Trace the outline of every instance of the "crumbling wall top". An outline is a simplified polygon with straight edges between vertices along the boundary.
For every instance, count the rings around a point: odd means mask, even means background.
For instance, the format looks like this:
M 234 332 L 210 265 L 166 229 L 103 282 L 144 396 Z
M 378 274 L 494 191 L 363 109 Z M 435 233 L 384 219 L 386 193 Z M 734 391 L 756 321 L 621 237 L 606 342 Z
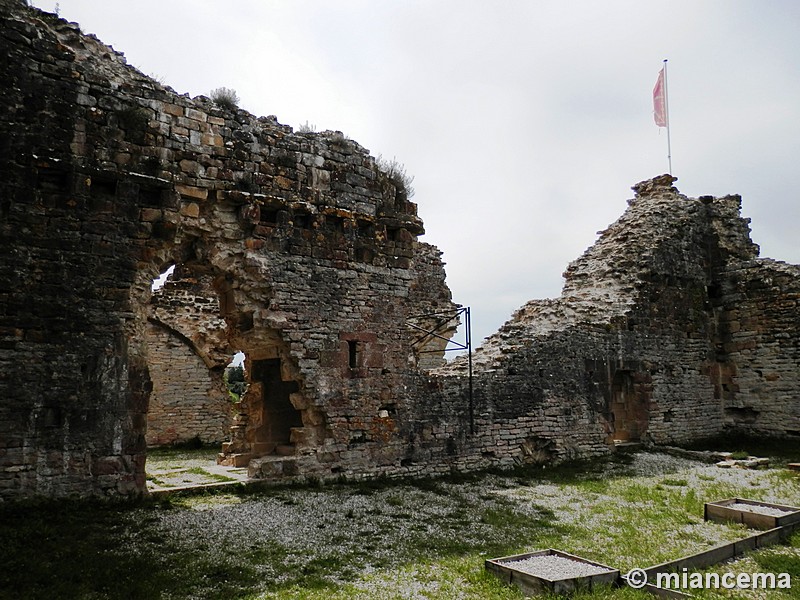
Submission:
M 672 184 L 678 179 L 670 174 L 664 174 L 653 178 L 639 182 L 632 187 L 637 196 L 650 196 L 661 193 L 677 194 L 677 190 Z

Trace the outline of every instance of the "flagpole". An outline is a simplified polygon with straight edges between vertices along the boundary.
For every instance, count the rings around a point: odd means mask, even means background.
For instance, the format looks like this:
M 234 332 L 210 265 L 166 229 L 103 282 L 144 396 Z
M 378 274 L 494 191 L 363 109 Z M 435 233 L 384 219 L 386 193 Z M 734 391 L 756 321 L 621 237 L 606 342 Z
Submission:
M 672 175 L 671 147 L 670 130 L 670 120 L 669 113 L 668 92 L 667 64 L 668 59 L 663 59 L 664 67 L 664 90 L 665 112 L 666 127 L 667 133 L 668 155 L 669 174 Z

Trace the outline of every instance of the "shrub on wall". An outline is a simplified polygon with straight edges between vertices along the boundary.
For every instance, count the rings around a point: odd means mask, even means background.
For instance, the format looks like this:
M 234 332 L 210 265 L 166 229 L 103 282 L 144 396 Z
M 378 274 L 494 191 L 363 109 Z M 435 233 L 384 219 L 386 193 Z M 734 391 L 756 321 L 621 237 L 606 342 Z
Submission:
M 379 155 L 376 159 L 376 164 L 378 168 L 395 187 L 399 196 L 407 200 L 414 196 L 415 191 L 412 185 L 414 178 L 406 172 L 404 165 L 400 163 L 394 158 L 390 160 L 386 159 Z
M 210 97 L 216 104 L 225 109 L 233 111 L 238 109 L 239 98 L 237 92 L 233 89 L 225 87 L 220 87 L 210 91 Z

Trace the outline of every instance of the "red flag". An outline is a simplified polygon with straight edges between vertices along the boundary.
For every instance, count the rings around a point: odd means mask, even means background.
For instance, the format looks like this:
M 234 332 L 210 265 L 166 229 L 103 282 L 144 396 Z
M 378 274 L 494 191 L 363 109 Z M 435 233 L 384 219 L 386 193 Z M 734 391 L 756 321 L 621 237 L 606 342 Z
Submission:
M 664 78 L 665 75 L 663 67 L 659 73 L 659 74 L 653 90 L 654 118 L 655 124 L 660 127 L 667 127 L 667 119 Z

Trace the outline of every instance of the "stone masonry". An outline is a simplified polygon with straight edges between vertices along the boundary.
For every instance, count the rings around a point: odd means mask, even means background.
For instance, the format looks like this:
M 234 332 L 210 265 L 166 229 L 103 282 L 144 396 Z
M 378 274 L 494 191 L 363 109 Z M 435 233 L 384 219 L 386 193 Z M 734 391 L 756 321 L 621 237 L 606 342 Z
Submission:
M 526 304 L 474 354 L 476 435 L 462 437 L 453 454 L 475 466 L 487 466 L 498 460 L 508 464 L 528 458 L 539 460 L 578 458 L 610 451 L 620 442 L 680 444 L 731 432 L 778 437 L 796 437 L 800 413 L 800 267 L 757 257 L 758 247 L 750 241 L 748 220 L 740 217 L 741 200 L 738 196 L 686 198 L 671 185 L 675 178 L 666 175 L 637 185 L 627 212 L 600 235 L 598 242 L 567 268 L 562 296 L 555 300 L 535 300 Z M 465 361 L 460 360 L 438 372 L 437 390 L 441 409 L 422 426 L 420 438 L 437 447 L 437 439 L 464 430 L 452 425 L 455 406 L 463 407 Z
M 169 445 L 197 440 L 205 444 L 220 443 L 228 439 L 232 422 L 232 405 L 223 381 L 224 369 L 232 358 L 226 337 L 226 323 L 220 316 L 219 303 L 208 275 L 183 273 L 183 269 L 177 268 L 161 288 L 154 293 L 150 301 L 147 332 L 148 366 L 153 386 L 149 402 L 146 440 L 148 446 Z
M 424 228 L 400 181 L 381 169 L 365 149 L 339 132 L 296 133 L 272 117 L 257 118 L 241 110 L 226 110 L 206 98 L 190 99 L 158 84 L 125 63 L 124 57 L 74 25 L 13 0 L 1 0 L 0 220 L 0 370 L 3 374 L 0 408 L 0 498 L 143 493 L 147 419 L 154 382 L 149 363 L 160 360 L 148 343 L 148 324 L 159 323 L 181 332 L 150 299 L 152 280 L 170 264 L 179 265 L 184 278 L 209 279 L 229 347 L 245 352 L 251 365 L 251 391 L 239 409 L 238 436 L 228 448 L 232 461 L 274 455 L 266 470 L 280 474 L 301 471 L 332 473 L 400 462 L 405 446 L 398 419 L 415 384 L 416 360 L 406 320 L 419 308 L 453 309 L 437 249 L 417 241 Z M 183 333 L 201 360 L 218 338 Z
M 728 431 L 793 439 L 800 431 L 800 277 L 800 267 L 758 257 L 738 196 L 688 198 L 679 193 L 667 175 L 637 184 L 628 208 L 566 272 L 561 298 L 528 302 L 474 354 L 474 379 L 469 382 L 465 358 L 443 365 L 442 350 L 454 327 L 440 317 L 454 311 L 439 250 L 417 239 L 425 231 L 404 185 L 358 144 L 339 132 L 298 133 L 276 120 L 175 93 L 126 64 L 123 56 L 73 25 L 16 0 L 0 0 L 0 463 L 0 500 L 45 496 L 125 496 L 145 493 L 146 444 L 175 441 L 190 434 L 211 440 L 228 428 L 219 460 L 248 467 L 250 476 L 276 480 L 420 476 L 603 455 L 628 442 L 681 444 Z M 238 405 L 226 404 L 221 373 L 234 351 L 245 352 L 249 389 Z M 150 283 L 170 265 L 176 265 L 176 279 L 153 295 Z M 409 322 L 440 331 L 441 337 L 421 338 Z

